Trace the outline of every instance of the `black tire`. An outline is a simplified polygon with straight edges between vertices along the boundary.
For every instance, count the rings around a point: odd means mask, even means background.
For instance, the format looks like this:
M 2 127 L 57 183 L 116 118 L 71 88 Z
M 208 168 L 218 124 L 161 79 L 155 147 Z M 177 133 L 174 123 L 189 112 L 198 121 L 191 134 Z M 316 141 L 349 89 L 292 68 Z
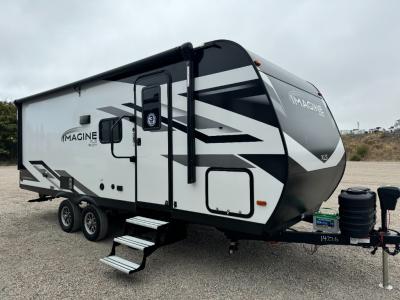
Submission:
M 82 214 L 82 230 L 86 238 L 90 241 L 97 241 L 101 240 L 105 238 L 108 232 L 108 218 L 105 212 L 99 208 L 93 205 L 88 205 L 83 209 Z
M 60 226 L 61 227 L 63 231 L 70 233 L 74 232 L 80 229 L 81 227 L 81 223 L 82 217 L 81 210 L 79 206 L 68 199 L 65 199 L 60 203 L 58 213 L 58 219 Z

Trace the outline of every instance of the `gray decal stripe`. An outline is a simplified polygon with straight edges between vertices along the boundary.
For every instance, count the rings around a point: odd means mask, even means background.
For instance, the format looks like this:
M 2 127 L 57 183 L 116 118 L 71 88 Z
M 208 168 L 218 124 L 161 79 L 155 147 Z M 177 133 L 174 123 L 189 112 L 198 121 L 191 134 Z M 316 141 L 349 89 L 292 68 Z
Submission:
M 105 107 L 97 108 L 98 110 L 111 114 L 115 116 L 120 117 L 128 115 L 129 116 L 133 116 L 133 114 L 129 112 L 123 110 L 112 106 L 107 106 Z
M 52 175 L 52 174 L 48 172 L 48 170 L 44 168 L 37 165 L 34 165 L 34 167 L 37 171 L 43 175 L 44 178 L 45 176 L 48 180 L 56 178 Z
M 31 161 L 29 162 L 33 165 L 39 165 L 43 166 L 46 170 L 56 178 L 59 180 L 59 175 L 52 170 L 47 164 L 42 161 Z
M 240 131 L 236 129 L 215 121 L 204 117 L 202 116 L 196 115 L 195 118 L 195 128 L 198 129 L 203 129 L 218 128 L 222 127 L 226 130 L 228 130 L 232 132 L 240 132 Z M 182 115 L 173 117 L 173 119 L 187 125 L 187 113 L 185 110 L 179 109 L 175 107 L 172 107 L 173 110 L 177 112 Z M 142 108 L 139 106 L 132 103 L 124 103 L 125 106 L 135 109 L 141 112 Z M 168 106 L 164 104 L 160 104 L 164 107 L 168 108 Z
M 196 166 L 201 167 L 211 167 L 232 168 L 255 168 L 251 165 L 238 157 L 234 155 L 224 154 L 207 154 L 205 155 L 196 155 Z M 173 160 L 178 163 L 182 165 L 187 166 L 187 155 L 173 155 Z M 167 158 L 168 158 L 168 155 L 162 155 Z
M 139 106 L 134 104 L 135 103 L 129 102 L 127 103 L 123 103 L 122 105 L 129 107 L 141 112 L 142 110 L 143 109 Z
M 73 176 L 69 174 L 69 173 L 64 170 L 55 170 L 60 176 L 73 177 L 74 179 L 74 185 L 83 192 L 87 195 L 96 196 L 97 196 L 96 194 L 85 186 Z
M 231 132 L 240 132 L 240 131 L 236 129 L 223 124 L 204 117 L 196 115 L 195 118 L 195 127 L 196 129 L 200 129 L 223 128 L 230 131 Z M 187 116 L 185 115 L 186 116 L 182 116 L 174 117 L 173 119 L 187 125 Z
M 73 177 L 67 172 L 63 170 L 57 170 L 55 171 L 50 168 L 45 162 L 41 161 L 30 161 L 30 163 L 36 167 L 38 167 L 34 165 L 39 165 L 43 166 L 46 170 L 56 178 L 59 180 L 60 180 L 60 176 L 66 176 Z M 88 195 L 96 196 L 96 194 L 89 189 L 87 188 L 80 182 L 75 178 L 74 177 L 74 182 L 75 186 L 81 190 L 83 192 Z M 76 190 L 74 189 L 71 190 L 76 193 Z
M 198 91 L 195 92 L 201 92 L 203 96 L 211 95 L 216 94 L 236 91 L 253 87 L 256 85 L 256 82 L 253 81 L 253 82 L 246 83 L 228 87 L 226 88 L 220 88 L 220 87 L 208 89 L 205 91 L 200 90 Z
M 98 110 L 108 113 L 117 117 L 127 116 L 133 116 L 135 115 L 130 112 L 128 112 L 124 110 L 114 107 L 110 106 L 105 107 L 97 108 L 97 110 Z M 168 129 L 168 127 L 162 124 L 161 125 L 161 129 L 156 131 L 151 131 L 149 132 L 154 132 L 167 131 Z M 141 127 L 142 122 L 142 118 L 137 116 L 136 115 L 137 125 L 137 126 Z M 122 105 L 129 106 L 125 104 L 124 104 Z
M 22 170 L 20 170 L 20 179 L 21 181 L 24 180 L 39 182 L 39 180 L 35 178 L 35 176 L 28 171 L 30 170 L 24 169 Z
M 263 141 L 257 138 L 247 134 L 224 135 L 210 136 L 209 136 L 199 131 L 195 131 L 195 138 L 202 141 L 206 143 L 225 143 L 246 142 L 258 142 Z M 184 125 L 175 121 L 173 121 L 173 127 L 183 132 L 187 133 L 187 127 Z
M 259 142 L 263 140 L 257 138 L 247 134 L 224 135 L 209 136 L 199 131 L 195 131 L 195 138 L 200 140 L 206 143 L 226 143 L 249 142 Z M 187 133 L 187 126 L 176 121 L 172 121 L 173 128 L 181 131 Z M 163 124 L 168 124 L 168 118 L 161 116 L 161 120 Z M 154 132 L 166 131 L 168 126 L 162 125 L 162 129 Z M 102 108 L 98 110 L 103 110 Z M 139 107 L 135 108 L 138 109 Z M 231 128 L 234 130 L 236 129 Z
M 41 161 L 30 161 L 30 162 L 37 171 L 43 175 L 43 177 L 53 185 L 59 188 L 60 186 L 60 179 L 59 175 L 52 170 L 45 162 Z
M 200 101 L 238 114 L 274 127 L 279 127 L 277 119 L 275 114 L 268 99 L 263 82 L 257 79 L 248 81 L 198 90 L 195 91 L 195 97 L 196 101 Z M 186 93 L 182 93 L 178 95 L 186 97 Z

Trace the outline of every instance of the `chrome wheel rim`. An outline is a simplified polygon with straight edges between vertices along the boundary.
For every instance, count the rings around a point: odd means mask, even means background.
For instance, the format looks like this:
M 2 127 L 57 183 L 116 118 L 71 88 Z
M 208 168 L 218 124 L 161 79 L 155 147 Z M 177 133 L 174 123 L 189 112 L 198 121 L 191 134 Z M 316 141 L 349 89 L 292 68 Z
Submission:
M 95 216 L 94 213 L 90 212 L 87 212 L 85 215 L 84 220 L 84 224 L 86 232 L 87 232 L 91 235 L 92 235 L 96 232 L 97 228 L 97 221 Z
M 61 210 L 61 220 L 62 224 L 66 227 L 69 227 L 72 223 L 72 214 L 70 208 L 68 206 L 64 206 Z

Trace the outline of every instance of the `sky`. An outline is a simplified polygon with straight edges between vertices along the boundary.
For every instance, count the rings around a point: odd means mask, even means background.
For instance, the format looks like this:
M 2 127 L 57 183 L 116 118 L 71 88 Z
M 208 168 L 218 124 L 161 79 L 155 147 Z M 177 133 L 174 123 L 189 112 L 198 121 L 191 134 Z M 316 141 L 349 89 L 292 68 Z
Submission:
M 355 128 L 359 120 L 360 128 L 389 127 L 400 117 L 400 1 L 395 0 L 309 1 L 294 0 L 278 1 L 237 0 L 159 1 L 123 1 L 78 1 L 38 0 L 32 1 L 0 0 L 0 100 L 10 101 L 87 77 L 137 60 L 182 44 L 189 41 L 195 46 L 214 39 L 230 39 L 295 74 L 315 84 L 323 94 L 341 130 Z

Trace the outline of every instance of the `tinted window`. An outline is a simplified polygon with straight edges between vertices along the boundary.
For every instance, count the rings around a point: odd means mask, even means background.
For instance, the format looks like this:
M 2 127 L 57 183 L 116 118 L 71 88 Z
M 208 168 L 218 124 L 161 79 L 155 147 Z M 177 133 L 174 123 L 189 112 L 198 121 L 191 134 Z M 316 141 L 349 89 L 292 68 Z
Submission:
M 114 143 L 118 143 L 121 141 L 122 137 L 122 122 L 120 122 L 115 126 L 113 130 L 113 134 L 111 133 L 111 129 L 113 125 L 117 122 L 118 118 L 110 118 L 108 119 L 104 119 L 99 122 L 99 139 L 101 143 L 111 143 L 111 138 L 113 135 L 113 141 Z
M 154 87 L 149 87 L 145 88 L 142 90 L 142 94 L 143 104 L 156 103 L 160 100 L 160 87 L 158 86 Z

